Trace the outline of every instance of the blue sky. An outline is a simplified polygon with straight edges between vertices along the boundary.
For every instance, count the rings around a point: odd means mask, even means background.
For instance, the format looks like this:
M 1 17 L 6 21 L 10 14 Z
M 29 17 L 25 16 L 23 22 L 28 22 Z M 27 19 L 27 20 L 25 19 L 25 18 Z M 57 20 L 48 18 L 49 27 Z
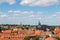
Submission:
M 60 0 L 0 0 L 0 24 L 20 24 L 18 23 L 27 24 L 32 24 L 30 25 L 38 24 L 38 20 L 39 22 L 40 20 L 41 24 L 52 25 L 60 25 Z

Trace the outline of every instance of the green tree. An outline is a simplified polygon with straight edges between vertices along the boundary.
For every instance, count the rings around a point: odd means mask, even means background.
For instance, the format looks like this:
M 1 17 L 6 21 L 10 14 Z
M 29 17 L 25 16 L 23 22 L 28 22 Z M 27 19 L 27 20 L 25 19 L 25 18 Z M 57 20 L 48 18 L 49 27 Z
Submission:
M 24 40 L 30 40 L 30 39 L 29 35 L 28 37 L 25 37 Z
M 39 40 L 39 37 L 35 37 L 34 40 Z

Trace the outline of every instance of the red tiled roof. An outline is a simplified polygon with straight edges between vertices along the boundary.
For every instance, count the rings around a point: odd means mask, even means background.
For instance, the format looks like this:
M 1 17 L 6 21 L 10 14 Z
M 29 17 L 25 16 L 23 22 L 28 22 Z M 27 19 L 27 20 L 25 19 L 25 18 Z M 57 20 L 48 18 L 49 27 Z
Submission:
M 55 34 L 59 37 L 60 37 L 60 33 Z
M 52 38 L 47 38 L 44 40 L 56 40 L 58 39 Z
M 36 30 L 35 33 L 35 35 L 40 36 L 43 31 L 44 30 Z
M 12 30 L 6 30 L 2 33 L 11 33 Z
M 60 33 L 60 27 L 59 29 L 58 29 L 53 30 L 57 33 Z

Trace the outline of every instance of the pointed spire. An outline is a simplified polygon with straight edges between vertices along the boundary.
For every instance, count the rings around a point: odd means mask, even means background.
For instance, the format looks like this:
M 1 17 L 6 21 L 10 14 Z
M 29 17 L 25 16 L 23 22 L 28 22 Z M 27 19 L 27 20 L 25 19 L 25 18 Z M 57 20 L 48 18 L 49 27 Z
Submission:
M 41 28 L 41 24 L 39 20 L 38 23 L 37 29 L 40 29 Z
M 38 25 L 41 25 L 40 21 L 39 20 Z

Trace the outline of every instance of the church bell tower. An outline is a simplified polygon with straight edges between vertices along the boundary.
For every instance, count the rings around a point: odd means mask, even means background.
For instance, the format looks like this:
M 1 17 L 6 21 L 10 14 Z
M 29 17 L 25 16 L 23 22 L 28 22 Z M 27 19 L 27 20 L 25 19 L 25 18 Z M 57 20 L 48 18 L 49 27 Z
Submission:
M 39 20 L 38 23 L 38 28 L 41 28 L 41 24 Z

